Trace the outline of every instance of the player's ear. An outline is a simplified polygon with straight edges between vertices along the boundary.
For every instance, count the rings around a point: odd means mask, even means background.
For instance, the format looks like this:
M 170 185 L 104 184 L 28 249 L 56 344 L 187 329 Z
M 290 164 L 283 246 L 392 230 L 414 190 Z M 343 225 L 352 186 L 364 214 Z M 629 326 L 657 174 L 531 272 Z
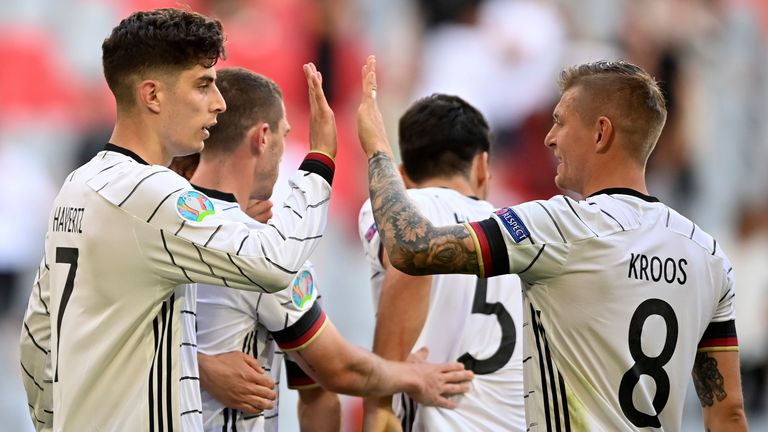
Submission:
M 608 117 L 600 116 L 595 123 L 595 130 L 594 134 L 595 138 L 595 152 L 599 154 L 604 154 L 609 150 L 613 142 L 615 132 L 611 121 Z
M 138 104 L 143 107 L 145 107 L 153 113 L 158 115 L 160 112 L 160 107 L 162 99 L 161 90 L 162 86 L 160 82 L 155 80 L 144 80 L 137 86 L 137 94 Z
M 486 150 L 485 152 L 478 153 L 473 159 L 471 168 L 470 179 L 477 195 L 483 197 L 481 191 L 486 191 L 490 179 L 489 154 Z
M 251 127 L 251 128 L 248 132 L 249 143 L 252 154 L 259 155 L 263 154 L 264 151 L 269 142 L 270 136 L 270 129 L 269 124 L 265 122 L 261 122 Z

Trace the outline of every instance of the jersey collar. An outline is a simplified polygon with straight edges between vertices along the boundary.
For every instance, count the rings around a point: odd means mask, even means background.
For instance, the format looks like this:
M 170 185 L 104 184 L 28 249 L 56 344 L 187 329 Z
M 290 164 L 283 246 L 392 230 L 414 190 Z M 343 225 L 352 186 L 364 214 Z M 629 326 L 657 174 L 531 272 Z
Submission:
M 149 164 L 134 152 L 125 148 L 121 147 L 111 143 L 107 143 L 104 148 L 105 151 L 110 151 L 117 152 L 132 158 L 140 164 L 149 165 Z
M 607 188 L 596 192 L 587 197 L 588 198 L 593 197 L 597 195 L 604 194 L 620 194 L 633 196 L 641 199 L 648 202 L 659 202 L 659 199 L 655 197 L 643 194 L 635 190 L 627 188 Z
M 209 197 L 228 202 L 237 203 L 236 198 L 234 194 L 206 188 L 193 184 L 192 185 L 195 189 L 203 193 Z

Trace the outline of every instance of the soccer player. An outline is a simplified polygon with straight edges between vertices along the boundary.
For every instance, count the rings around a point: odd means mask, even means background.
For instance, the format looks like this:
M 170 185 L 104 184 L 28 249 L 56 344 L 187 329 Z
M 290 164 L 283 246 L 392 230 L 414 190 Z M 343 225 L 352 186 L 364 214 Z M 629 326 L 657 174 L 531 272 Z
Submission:
M 401 395 L 395 399 L 399 422 L 406 431 L 454 430 L 458 431 L 525 430 L 523 391 L 522 340 L 522 298 L 519 278 L 513 274 L 486 279 L 465 275 L 410 276 L 389 265 L 376 228 L 370 203 L 366 201 L 360 212 L 358 231 L 372 271 L 371 281 L 378 306 L 373 351 L 388 359 L 404 360 L 414 347 L 427 346 L 430 351 L 429 360 L 442 362 L 459 360 L 476 374 L 470 391 L 458 398 L 456 410 L 419 406 Z M 477 109 L 459 97 L 435 93 L 415 102 L 399 120 L 399 144 L 402 163 L 399 168 L 410 197 L 422 212 L 434 225 L 446 225 L 483 218 L 495 209 L 486 199 L 489 176 L 490 131 L 486 120 Z M 381 430 L 392 414 L 392 397 L 365 400 L 366 430 Z
M 117 119 L 109 145 L 90 161 L 67 176 L 51 211 L 44 255 L 30 300 L 21 337 L 21 359 L 32 417 L 37 426 L 57 430 L 162 429 L 195 428 L 202 423 L 194 340 L 182 340 L 182 334 L 194 336 L 195 290 L 184 284 L 200 281 L 224 283 L 233 287 L 273 293 L 290 282 L 316 244 L 310 241 L 289 250 L 280 235 L 252 230 L 246 224 L 228 221 L 206 196 L 192 189 L 186 180 L 166 168 L 173 156 L 200 151 L 225 103 L 215 84 L 214 64 L 223 53 L 223 33 L 219 22 L 194 13 L 170 9 L 136 13 L 123 20 L 102 44 L 104 74 L 117 102 Z M 300 192 L 293 195 L 295 212 L 285 209 L 275 218 L 281 229 L 297 237 L 319 237 L 324 230 L 333 169 L 332 157 L 337 147 L 332 118 L 319 129 L 311 147 L 323 153 L 311 152 L 293 182 Z M 319 83 L 307 67 L 309 85 Z M 314 86 L 309 93 L 323 99 Z
M 634 431 L 649 428 L 679 431 L 688 377 L 691 372 L 703 410 L 705 427 L 711 431 L 747 430 L 740 384 L 738 346 L 735 329 L 733 268 L 717 241 L 691 221 L 647 194 L 644 167 L 666 120 L 665 101 L 654 79 L 637 66 L 621 61 L 588 63 L 565 69 L 560 75 L 561 98 L 554 111 L 554 124 L 544 141 L 559 161 L 555 180 L 558 186 L 582 195 L 581 201 L 563 195 L 501 209 L 482 221 L 438 227 L 422 216 L 408 196 L 394 166 L 376 102 L 375 58 L 370 56 L 363 69 L 363 98 L 358 111 L 358 135 L 368 157 L 372 209 L 391 264 L 407 274 L 466 273 L 485 277 L 516 272 L 523 282 L 526 403 L 528 430 Z
M 316 387 L 315 379 L 325 387 L 338 392 L 362 395 L 380 395 L 409 390 L 403 377 L 419 373 L 420 365 L 386 362 L 367 352 L 350 345 L 341 337 L 318 303 L 318 281 L 311 264 L 306 263 L 286 289 L 271 295 L 254 292 L 223 290 L 216 286 L 200 284 L 198 295 L 198 348 L 201 353 L 212 355 L 237 350 L 253 355 L 274 380 L 278 379 L 283 353 L 288 352 L 302 367 L 289 363 L 286 371 L 289 387 L 300 388 L 300 421 L 306 430 L 340 430 L 340 407 L 336 395 Z M 250 201 L 269 199 L 278 176 L 279 164 L 290 127 L 286 114 L 281 91 L 272 80 L 244 69 L 229 68 L 218 71 L 217 83 L 228 105 L 227 113 L 221 114 L 201 155 L 199 164 L 191 179 L 192 184 L 220 207 L 225 215 L 258 229 L 283 233 L 273 222 L 257 223 L 243 211 Z M 277 430 L 277 407 L 255 415 L 231 409 L 215 399 L 209 391 L 203 391 L 203 416 L 205 429 L 211 431 L 227 430 L 256 431 Z M 222 383 L 210 380 L 202 383 L 203 390 L 210 390 L 212 386 L 222 387 Z M 308 239 L 285 236 L 292 240 L 286 247 L 294 247 Z
M 273 220 L 286 237 L 311 238 L 298 247 L 275 232 L 254 229 L 223 217 L 212 201 L 167 167 L 172 157 L 200 151 L 225 103 L 215 84 L 215 62 L 224 53 L 221 22 L 193 13 L 169 8 L 135 13 L 120 22 L 102 45 L 104 74 L 117 103 L 117 120 L 109 143 L 93 159 L 67 176 L 51 208 L 44 252 L 24 320 L 20 346 L 23 377 L 33 422 L 39 429 L 68 430 L 198 430 L 203 426 L 194 341 L 180 339 L 182 334 L 194 334 L 195 290 L 189 287 L 192 282 L 218 283 L 243 289 L 271 292 L 283 289 L 293 279 L 315 247 L 325 228 L 336 149 L 335 123 L 329 110 L 315 111 L 309 154 L 292 180 L 295 190 L 288 199 L 291 209 L 279 209 Z M 316 70 L 305 64 L 311 98 L 324 100 Z M 445 389 L 433 385 L 429 397 L 437 398 Z M 434 383 L 441 383 L 443 377 L 436 372 Z

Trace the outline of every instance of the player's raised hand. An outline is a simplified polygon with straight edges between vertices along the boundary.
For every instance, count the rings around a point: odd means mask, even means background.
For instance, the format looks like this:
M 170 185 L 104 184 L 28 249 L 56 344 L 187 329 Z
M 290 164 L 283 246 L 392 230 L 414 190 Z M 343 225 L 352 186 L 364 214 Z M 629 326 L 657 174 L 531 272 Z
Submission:
M 362 93 L 361 102 L 357 114 L 357 120 L 358 136 L 363 150 L 369 158 L 377 152 L 384 152 L 391 155 L 392 151 L 388 142 L 383 120 L 377 102 L 377 90 L 376 61 L 375 56 L 370 55 L 362 69 Z
M 464 369 L 464 365 L 460 363 L 434 364 L 426 362 L 427 348 L 421 348 L 420 350 L 410 355 L 408 359 L 409 364 L 416 368 L 421 381 L 417 390 L 407 393 L 411 398 L 422 405 L 435 406 L 452 409 L 456 407 L 456 403 L 447 397 L 465 393 L 470 389 L 471 380 L 474 376 L 473 372 Z
M 264 410 L 274 408 L 273 402 L 277 396 L 274 390 L 274 383 L 265 373 L 256 359 L 245 353 L 236 351 L 210 356 L 199 353 L 198 357 L 201 383 L 201 387 L 207 391 L 218 401 L 228 407 L 252 414 L 257 414 Z
M 303 70 L 307 81 L 310 106 L 310 150 L 315 150 L 326 153 L 332 157 L 335 157 L 337 150 L 337 134 L 334 114 L 327 101 L 322 86 L 322 76 L 313 63 L 308 63 L 303 66 Z
M 269 200 L 261 200 L 251 199 L 248 203 L 245 213 L 252 218 L 257 221 L 262 223 L 266 223 L 272 216 L 272 211 L 273 203 Z

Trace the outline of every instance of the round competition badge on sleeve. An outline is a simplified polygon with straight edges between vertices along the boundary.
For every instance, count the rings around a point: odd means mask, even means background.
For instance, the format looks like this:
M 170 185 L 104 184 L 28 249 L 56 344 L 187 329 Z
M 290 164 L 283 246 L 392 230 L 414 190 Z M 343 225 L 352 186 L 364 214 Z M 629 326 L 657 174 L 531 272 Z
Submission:
M 303 310 L 311 306 L 316 295 L 312 273 L 307 270 L 303 270 L 297 274 L 293 281 L 291 289 L 291 297 L 294 304 L 298 309 Z
M 215 213 L 214 204 L 207 196 L 200 192 L 192 190 L 182 193 L 177 200 L 176 207 L 177 212 L 183 220 L 194 222 L 200 222 L 206 217 Z

